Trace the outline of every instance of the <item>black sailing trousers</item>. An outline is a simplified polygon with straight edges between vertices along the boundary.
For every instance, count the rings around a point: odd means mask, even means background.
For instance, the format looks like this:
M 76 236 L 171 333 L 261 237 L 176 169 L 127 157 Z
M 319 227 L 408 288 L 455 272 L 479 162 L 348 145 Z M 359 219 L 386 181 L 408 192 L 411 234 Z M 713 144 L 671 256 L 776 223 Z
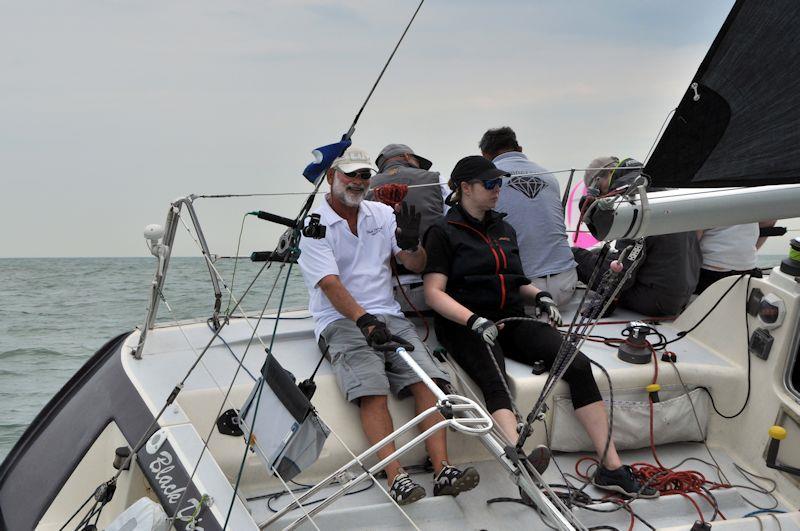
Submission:
M 479 337 L 466 327 L 440 317 L 436 321 L 437 338 L 455 360 L 477 384 L 483 393 L 487 409 L 491 413 L 499 409 L 511 409 L 511 401 L 505 390 L 501 377 L 491 360 L 485 344 Z M 556 329 L 542 322 L 526 321 L 507 322 L 498 335 L 502 353 L 495 349 L 495 358 L 505 378 L 505 357 L 531 366 L 537 360 L 543 361 L 546 368 L 550 369 L 562 342 L 562 336 Z M 583 353 L 578 353 L 563 378 L 569 385 L 573 407 L 577 409 L 602 399 L 588 359 Z M 495 321 L 511 315 L 489 312 L 478 314 Z M 534 404 L 517 404 L 523 409 Z

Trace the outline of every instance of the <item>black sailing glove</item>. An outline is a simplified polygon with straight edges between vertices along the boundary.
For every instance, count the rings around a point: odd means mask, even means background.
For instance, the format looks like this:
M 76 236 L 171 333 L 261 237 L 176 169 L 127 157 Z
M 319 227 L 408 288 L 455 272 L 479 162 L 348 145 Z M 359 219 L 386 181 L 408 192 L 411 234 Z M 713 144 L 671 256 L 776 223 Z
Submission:
M 497 327 L 493 321 L 487 319 L 474 314 L 467 320 L 467 327 L 469 328 L 491 347 L 495 346 L 495 343 L 499 332 Z
M 547 315 L 550 322 L 556 326 L 562 325 L 562 317 L 555 302 L 552 298 L 551 294 L 545 291 L 541 291 L 536 295 L 535 302 L 538 313 Z
M 400 210 L 395 212 L 396 221 L 398 230 L 396 238 L 398 246 L 403 250 L 415 251 L 419 244 L 420 234 L 421 213 L 416 213 L 416 208 L 404 201 L 401 205 Z
M 385 323 L 377 319 L 377 317 L 369 313 L 366 313 L 357 319 L 356 324 L 359 328 L 366 339 L 369 346 L 374 347 L 385 344 L 391 340 L 391 334 Z

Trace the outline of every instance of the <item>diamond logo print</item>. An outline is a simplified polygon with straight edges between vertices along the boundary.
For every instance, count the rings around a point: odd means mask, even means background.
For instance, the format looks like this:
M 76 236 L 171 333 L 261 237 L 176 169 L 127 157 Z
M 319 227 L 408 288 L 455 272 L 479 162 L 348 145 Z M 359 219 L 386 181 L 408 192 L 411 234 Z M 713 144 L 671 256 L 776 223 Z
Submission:
M 538 177 L 511 176 L 507 185 L 523 194 L 528 198 L 531 199 L 535 198 L 543 189 L 547 187 L 547 183 Z

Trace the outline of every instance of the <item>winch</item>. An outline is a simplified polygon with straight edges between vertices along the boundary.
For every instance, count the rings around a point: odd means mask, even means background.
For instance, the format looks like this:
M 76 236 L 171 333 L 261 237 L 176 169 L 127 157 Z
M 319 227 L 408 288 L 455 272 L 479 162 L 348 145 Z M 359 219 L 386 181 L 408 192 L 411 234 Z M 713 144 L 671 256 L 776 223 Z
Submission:
M 653 357 L 646 338 L 648 334 L 653 332 L 652 328 L 644 323 L 636 321 L 632 321 L 623 329 L 621 333 L 625 340 L 619 344 L 617 356 L 621 360 L 629 363 L 640 364 L 647 364 Z

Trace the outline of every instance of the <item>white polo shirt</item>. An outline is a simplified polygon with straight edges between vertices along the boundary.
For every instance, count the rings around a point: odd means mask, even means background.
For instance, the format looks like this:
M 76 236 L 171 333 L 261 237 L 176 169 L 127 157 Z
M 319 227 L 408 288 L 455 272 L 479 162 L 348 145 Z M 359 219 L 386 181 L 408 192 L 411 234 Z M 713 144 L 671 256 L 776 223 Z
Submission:
M 337 275 L 344 286 L 358 303 L 369 313 L 403 316 L 399 305 L 393 296 L 390 258 L 400 251 L 396 241 L 396 221 L 393 210 L 382 203 L 364 200 L 360 203 L 357 221 L 358 237 L 352 233 L 346 221 L 330 207 L 327 193 L 324 202 L 313 211 L 320 214 L 321 223 L 327 227 L 326 236 L 322 239 L 301 238 L 299 246 L 301 251 L 298 261 L 309 293 L 309 309 L 315 320 L 315 336 L 319 339 L 320 334 L 331 322 L 344 318 L 332 305 L 318 284 L 321 279 L 329 275 Z

